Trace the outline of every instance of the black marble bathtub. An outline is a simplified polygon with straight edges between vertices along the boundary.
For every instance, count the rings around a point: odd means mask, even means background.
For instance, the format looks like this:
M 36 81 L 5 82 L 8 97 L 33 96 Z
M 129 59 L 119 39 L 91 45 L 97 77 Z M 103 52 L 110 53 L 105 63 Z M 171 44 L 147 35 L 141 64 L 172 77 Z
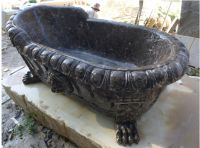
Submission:
M 77 96 L 77 99 L 85 103 L 99 111 L 114 118 L 118 124 L 117 129 L 117 142 L 124 144 L 138 143 L 139 139 L 135 125 L 135 121 L 154 104 L 160 93 L 165 86 L 181 78 L 184 74 L 187 68 L 189 55 L 187 50 L 183 44 L 174 37 L 159 31 L 143 27 L 103 20 L 89 19 L 87 13 L 81 9 L 72 7 L 60 7 L 36 6 L 20 12 L 12 16 L 8 22 L 6 27 L 13 45 L 15 46 L 26 63 L 30 70 L 23 78 L 23 82 L 27 84 L 41 81 L 51 86 L 52 92 L 60 92 L 67 95 L 72 94 Z

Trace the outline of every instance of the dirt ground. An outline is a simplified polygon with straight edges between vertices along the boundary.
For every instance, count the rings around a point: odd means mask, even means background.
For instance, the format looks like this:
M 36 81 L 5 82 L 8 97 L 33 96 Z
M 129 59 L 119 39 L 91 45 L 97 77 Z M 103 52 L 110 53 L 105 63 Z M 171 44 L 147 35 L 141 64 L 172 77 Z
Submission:
M 2 144 L 4 148 L 60 148 L 76 148 L 77 146 L 65 138 L 61 136 L 60 136 L 53 131 L 49 129 L 44 127 L 38 123 L 34 120 L 33 115 L 25 114 L 23 110 L 19 106 L 15 104 L 12 100 L 6 93 L 2 87 Z M 6 77 L 7 75 L 13 71 L 17 71 L 16 67 L 21 67 L 21 68 L 25 67 L 25 64 L 18 53 L 16 49 L 12 45 L 7 35 L 3 30 L 2 32 L 2 78 Z

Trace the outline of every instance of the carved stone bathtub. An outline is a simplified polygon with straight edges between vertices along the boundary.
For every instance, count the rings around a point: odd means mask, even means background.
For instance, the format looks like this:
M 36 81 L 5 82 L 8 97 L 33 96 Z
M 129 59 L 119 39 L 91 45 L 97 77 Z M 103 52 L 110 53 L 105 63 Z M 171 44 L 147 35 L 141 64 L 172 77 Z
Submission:
M 162 32 L 148 28 L 109 21 L 92 19 L 88 19 L 88 14 L 81 9 L 70 7 L 59 7 L 37 6 L 22 11 L 11 17 L 7 24 L 7 30 L 13 44 L 17 49 L 30 70 L 23 78 L 24 84 L 27 84 L 41 81 L 51 86 L 52 92 L 60 92 L 67 95 L 71 94 L 76 95 L 79 100 L 87 104 L 93 108 L 114 118 L 118 124 L 117 129 L 117 139 L 118 143 L 126 145 L 127 144 L 138 143 L 139 137 L 135 126 L 136 120 L 154 104 L 160 93 L 165 86 L 181 78 L 184 74 L 187 68 L 189 55 L 185 46 L 174 37 Z

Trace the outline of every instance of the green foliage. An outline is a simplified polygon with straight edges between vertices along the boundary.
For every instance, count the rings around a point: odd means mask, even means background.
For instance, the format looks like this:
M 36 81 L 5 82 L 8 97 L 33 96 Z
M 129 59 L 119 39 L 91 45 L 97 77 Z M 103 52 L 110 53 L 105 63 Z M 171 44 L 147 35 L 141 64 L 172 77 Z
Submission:
M 29 134 L 34 134 L 35 133 L 37 128 L 36 125 L 35 118 L 34 120 L 35 114 L 29 114 L 26 119 L 24 124 L 25 126 L 26 127 L 27 127 Z
M 196 76 L 200 77 L 200 69 L 198 68 L 189 67 L 189 69 L 187 73 L 188 75 L 192 76 Z
M 29 3 L 37 3 L 37 1 L 35 0 L 29 0 Z
M 24 128 L 22 125 L 19 125 L 19 126 L 15 128 L 14 133 L 15 135 L 20 137 L 21 140 L 23 138 Z
M 192 70 L 190 73 L 191 76 L 199 76 L 200 78 L 200 74 L 198 70 Z
M 20 137 L 20 139 L 22 139 L 24 134 L 27 133 L 31 134 L 31 135 L 35 134 L 37 129 L 37 125 L 35 119 L 34 119 L 36 116 L 37 115 L 33 113 L 29 113 L 29 114 L 25 116 L 25 118 L 22 123 L 22 124 L 16 127 L 14 131 L 15 135 Z

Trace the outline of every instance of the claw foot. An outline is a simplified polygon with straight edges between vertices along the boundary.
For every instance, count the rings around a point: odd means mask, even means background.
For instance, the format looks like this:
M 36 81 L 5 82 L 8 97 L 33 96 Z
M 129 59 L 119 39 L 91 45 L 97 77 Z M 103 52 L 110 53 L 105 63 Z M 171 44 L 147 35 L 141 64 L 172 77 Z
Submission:
M 41 80 L 37 77 L 33 75 L 32 74 L 29 70 L 23 77 L 22 81 L 26 86 L 28 84 L 40 82 Z
M 134 143 L 137 144 L 138 144 L 140 139 L 136 128 L 136 123 L 132 122 L 124 122 L 126 123 L 121 123 L 117 124 L 116 141 L 117 139 L 118 144 L 126 146 L 126 145 L 130 145 Z

